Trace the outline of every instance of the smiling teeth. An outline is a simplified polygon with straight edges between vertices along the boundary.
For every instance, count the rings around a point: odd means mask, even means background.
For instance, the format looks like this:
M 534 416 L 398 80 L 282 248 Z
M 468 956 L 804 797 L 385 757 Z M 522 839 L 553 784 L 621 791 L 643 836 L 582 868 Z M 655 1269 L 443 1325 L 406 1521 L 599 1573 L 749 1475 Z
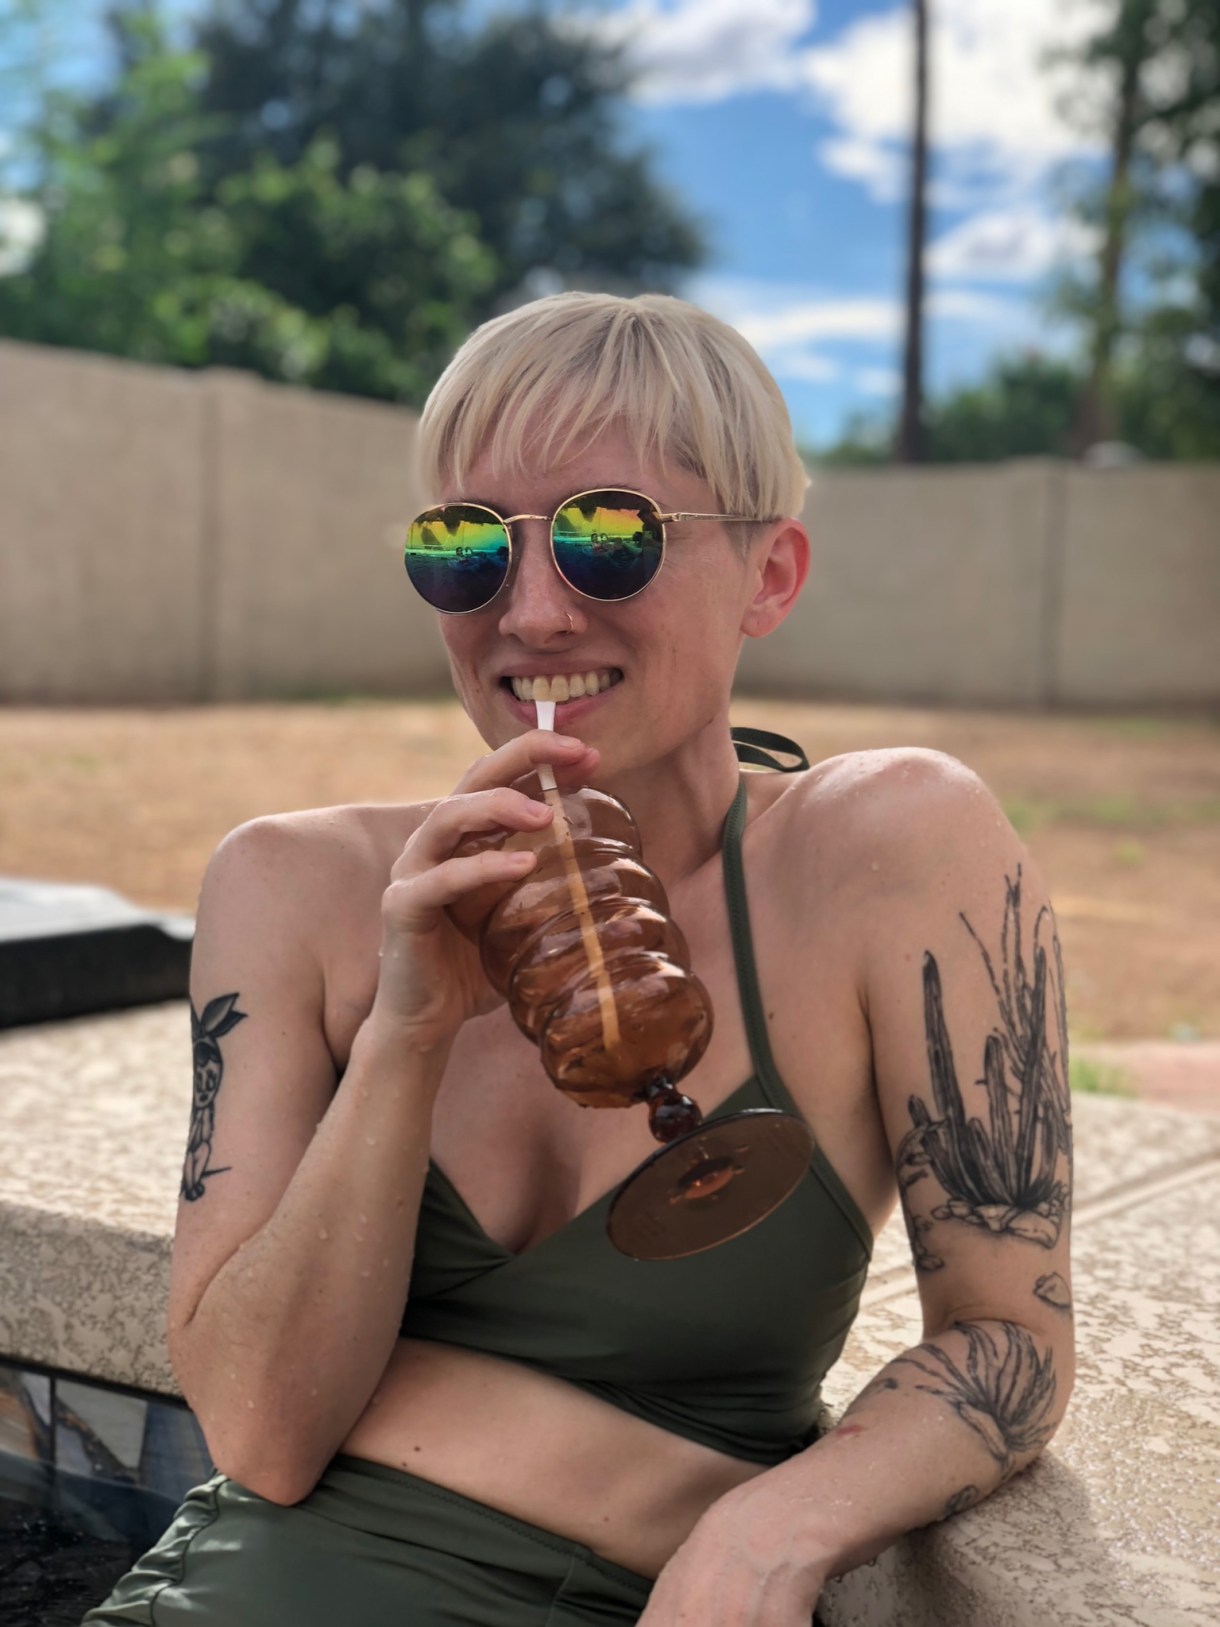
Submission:
M 617 669 L 611 668 L 579 674 L 530 677 L 522 678 L 514 677 L 509 680 L 514 694 L 521 701 L 550 701 L 561 702 L 599 693 L 621 680 L 623 674 Z

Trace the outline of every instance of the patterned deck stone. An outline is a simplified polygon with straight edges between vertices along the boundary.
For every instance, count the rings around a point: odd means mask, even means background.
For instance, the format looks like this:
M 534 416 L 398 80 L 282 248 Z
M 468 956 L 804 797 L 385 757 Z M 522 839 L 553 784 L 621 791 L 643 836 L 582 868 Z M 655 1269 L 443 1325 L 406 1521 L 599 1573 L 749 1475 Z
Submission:
M 1220 1119 L 1084 1095 L 1074 1101 L 1078 1180 L 1073 1239 L 1080 1372 L 1068 1417 L 1048 1451 L 1027 1472 L 972 1510 L 909 1538 L 828 1589 L 822 1609 L 831 1627 L 1212 1627 L 1220 1618 L 1220 1523 L 1215 1514 L 1220 1457 L 1220 1223 L 1215 1198 L 1220 1170 Z M 177 1394 L 163 1345 L 170 1244 L 191 1102 L 188 1006 L 173 1004 L 0 1034 L 0 1355 L 157 1393 Z M 880 1235 L 861 1314 L 826 1390 L 833 1413 L 841 1409 L 878 1368 L 922 1336 L 919 1307 L 904 1229 L 896 1214 Z

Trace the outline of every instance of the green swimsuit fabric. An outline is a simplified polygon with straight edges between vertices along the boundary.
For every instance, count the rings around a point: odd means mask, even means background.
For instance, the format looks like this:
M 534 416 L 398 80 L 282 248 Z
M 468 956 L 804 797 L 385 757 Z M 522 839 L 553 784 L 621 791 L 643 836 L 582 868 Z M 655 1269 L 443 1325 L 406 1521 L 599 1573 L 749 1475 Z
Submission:
M 858 1308 L 874 1244 L 868 1224 L 821 1149 L 815 1143 L 806 1174 L 792 1196 L 753 1230 L 704 1253 L 668 1262 L 637 1262 L 616 1251 L 605 1234 L 609 1192 L 545 1240 L 516 1255 L 489 1237 L 441 1168 L 430 1164 L 421 1204 L 414 1269 L 401 1334 L 497 1355 L 564 1380 L 664 1429 L 744 1460 L 771 1466 L 814 1440 L 822 1380 L 840 1353 Z M 741 844 L 747 808 L 744 781 L 725 820 L 723 864 L 738 985 L 754 1071 L 708 1119 L 748 1108 L 769 1107 L 798 1112 L 772 1058 L 752 946 Z M 740 729 L 733 734 L 741 760 L 788 771 L 761 747 L 790 751 L 808 766 L 798 747 L 778 736 Z

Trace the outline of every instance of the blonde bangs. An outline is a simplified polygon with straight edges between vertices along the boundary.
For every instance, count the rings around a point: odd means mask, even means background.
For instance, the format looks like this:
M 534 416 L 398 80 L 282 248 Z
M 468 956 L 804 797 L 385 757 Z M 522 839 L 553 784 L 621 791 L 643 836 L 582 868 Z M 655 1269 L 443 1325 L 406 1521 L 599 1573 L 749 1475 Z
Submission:
M 709 486 L 721 511 L 771 520 L 800 514 L 810 480 L 793 442 L 790 418 L 778 386 L 754 351 L 734 329 L 691 304 L 666 295 L 621 296 L 572 292 L 542 298 L 483 324 L 465 342 L 432 390 L 421 417 L 418 444 L 419 476 L 432 495 L 444 484 L 463 485 L 473 464 L 485 453 L 513 475 L 563 462 L 589 447 L 612 426 L 621 427 L 641 462 L 653 456 L 699 475 Z

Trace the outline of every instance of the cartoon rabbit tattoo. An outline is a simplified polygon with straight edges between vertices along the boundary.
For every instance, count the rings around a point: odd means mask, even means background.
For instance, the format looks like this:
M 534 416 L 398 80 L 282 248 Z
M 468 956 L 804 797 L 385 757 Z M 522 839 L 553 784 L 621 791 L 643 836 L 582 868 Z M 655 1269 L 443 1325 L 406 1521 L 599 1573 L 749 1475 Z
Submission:
M 209 1168 L 215 1122 L 214 1102 L 223 1077 L 223 1062 L 218 1041 L 248 1015 L 235 1009 L 239 995 L 232 992 L 209 1001 L 200 1016 L 191 1008 L 191 1028 L 193 1047 L 193 1091 L 191 1119 L 181 1187 L 181 1196 L 188 1201 L 196 1201 L 204 1195 L 206 1178 L 225 1171 L 231 1167 Z

